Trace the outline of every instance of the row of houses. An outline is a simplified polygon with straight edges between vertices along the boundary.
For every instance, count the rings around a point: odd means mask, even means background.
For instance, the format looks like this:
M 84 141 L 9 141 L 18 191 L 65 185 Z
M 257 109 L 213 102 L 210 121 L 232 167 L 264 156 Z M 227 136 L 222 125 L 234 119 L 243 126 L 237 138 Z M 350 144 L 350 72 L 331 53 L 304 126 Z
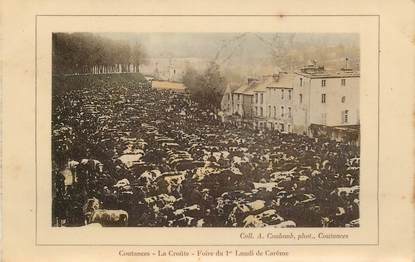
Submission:
M 258 79 L 251 78 L 243 85 L 233 90 L 229 85 L 226 90 L 221 105 L 225 121 L 233 122 L 239 126 L 260 129 L 278 130 L 282 132 L 305 134 L 312 136 L 324 135 L 336 140 L 345 140 L 356 143 L 360 141 L 359 96 L 360 90 L 359 85 L 360 73 L 346 67 L 336 71 L 326 69 L 314 62 L 293 73 L 280 72 L 270 75 L 265 75 Z

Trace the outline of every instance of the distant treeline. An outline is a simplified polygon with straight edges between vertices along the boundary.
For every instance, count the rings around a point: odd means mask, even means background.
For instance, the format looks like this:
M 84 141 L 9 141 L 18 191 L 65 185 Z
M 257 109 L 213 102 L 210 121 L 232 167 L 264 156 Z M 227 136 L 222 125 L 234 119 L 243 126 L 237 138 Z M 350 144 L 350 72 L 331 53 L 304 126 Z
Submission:
M 54 33 L 52 36 L 52 71 L 54 75 L 63 74 L 89 74 L 112 73 L 135 72 L 139 72 L 139 66 L 145 62 L 146 55 L 141 45 L 137 43 L 132 44 L 127 41 L 117 41 L 90 33 Z

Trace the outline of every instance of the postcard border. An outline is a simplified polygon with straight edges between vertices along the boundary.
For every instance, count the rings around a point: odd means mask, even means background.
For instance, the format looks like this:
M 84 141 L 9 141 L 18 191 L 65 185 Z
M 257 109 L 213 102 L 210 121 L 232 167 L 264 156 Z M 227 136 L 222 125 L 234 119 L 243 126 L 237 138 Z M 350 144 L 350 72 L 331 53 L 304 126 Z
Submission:
M 58 15 L 54 14 L 35 14 L 35 58 L 35 102 L 35 130 L 34 134 L 35 148 L 35 220 L 35 246 L 120 246 L 132 246 L 155 247 L 176 247 L 180 246 L 187 247 L 187 246 L 191 247 L 204 246 L 209 247 L 216 246 L 220 247 L 245 246 L 261 247 L 274 246 L 379 246 L 380 231 L 379 192 L 380 178 L 379 174 L 380 156 L 380 30 L 381 26 L 379 14 L 364 14 L 360 15 L 350 14 L 334 14 L 298 15 L 294 14 L 284 15 L 258 14 L 223 14 L 219 15 L 211 14 L 156 14 L 125 15 L 107 14 L 104 15 L 66 14 Z M 279 17 L 351 17 L 378 17 L 378 57 L 377 62 L 378 72 L 377 76 L 378 84 L 377 111 L 378 115 L 377 130 L 377 141 L 378 145 L 377 150 L 377 193 L 376 197 L 377 201 L 377 242 L 373 244 L 368 243 L 354 244 L 356 243 L 346 244 L 261 244 L 217 244 L 195 245 L 157 245 L 123 244 L 44 244 L 38 243 L 38 223 L 37 219 L 38 213 L 38 191 L 37 187 L 38 175 L 37 139 L 38 112 L 37 107 L 38 96 L 37 81 L 37 71 L 38 67 L 37 58 L 37 42 L 38 17 L 98 17 L 96 16 L 103 17 Z

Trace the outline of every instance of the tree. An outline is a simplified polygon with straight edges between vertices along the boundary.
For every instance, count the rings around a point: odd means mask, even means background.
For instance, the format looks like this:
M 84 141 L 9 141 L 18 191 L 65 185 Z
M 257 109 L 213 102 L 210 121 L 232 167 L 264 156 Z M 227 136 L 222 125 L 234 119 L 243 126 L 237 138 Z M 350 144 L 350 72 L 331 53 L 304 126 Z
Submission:
M 182 76 L 182 80 L 183 84 L 187 87 L 190 92 L 195 92 L 197 88 L 196 78 L 197 78 L 199 74 L 194 68 L 187 64 L 184 75 Z
M 93 73 L 104 73 L 119 72 L 120 68 L 122 72 L 137 72 L 140 64 L 144 64 L 146 55 L 144 50 L 138 42 L 133 45 L 126 41 L 117 41 L 104 37 L 90 33 L 54 33 L 52 36 L 52 66 L 53 74 Z
M 144 51 L 143 52 L 143 48 L 140 44 L 136 43 L 133 47 L 132 45 L 131 51 L 130 60 L 136 69 L 137 72 L 139 72 L 139 68 L 141 64 L 143 64 L 146 58 L 146 55 Z
M 221 74 L 219 66 L 215 63 L 212 62 L 208 67 L 202 74 L 198 73 L 194 68 L 188 67 L 183 77 L 183 82 L 188 89 L 193 100 L 199 103 L 203 107 L 208 108 L 216 112 L 220 106 L 221 100 L 226 87 L 226 81 L 225 77 Z

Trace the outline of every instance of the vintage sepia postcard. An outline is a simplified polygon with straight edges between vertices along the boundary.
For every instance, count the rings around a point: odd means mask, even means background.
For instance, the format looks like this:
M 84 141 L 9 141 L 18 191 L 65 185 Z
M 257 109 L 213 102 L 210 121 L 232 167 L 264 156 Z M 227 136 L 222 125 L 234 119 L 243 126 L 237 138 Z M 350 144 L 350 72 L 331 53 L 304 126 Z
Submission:
M 414 240 L 413 121 L 415 26 L 414 2 L 402 0 L 393 7 L 385 1 L 368 1 L 372 6 L 348 3 L 341 13 L 335 3 L 312 6 L 313 12 L 301 11 L 295 2 L 278 7 L 267 1 L 260 7 L 241 1 L 242 6 L 214 2 L 208 7 L 201 1 L 191 8 L 185 0 L 176 4 L 135 2 L 125 6 L 127 13 L 111 7 L 116 3 L 101 5 L 80 3 L 84 11 L 71 9 L 74 5 L 55 6 L 52 2 L 14 3 L 6 1 L 1 30 L 3 59 L 2 86 L 3 92 L 3 261 L 143 261 L 197 260 L 342 261 L 412 261 Z M 17 11 L 23 16 L 17 25 Z

